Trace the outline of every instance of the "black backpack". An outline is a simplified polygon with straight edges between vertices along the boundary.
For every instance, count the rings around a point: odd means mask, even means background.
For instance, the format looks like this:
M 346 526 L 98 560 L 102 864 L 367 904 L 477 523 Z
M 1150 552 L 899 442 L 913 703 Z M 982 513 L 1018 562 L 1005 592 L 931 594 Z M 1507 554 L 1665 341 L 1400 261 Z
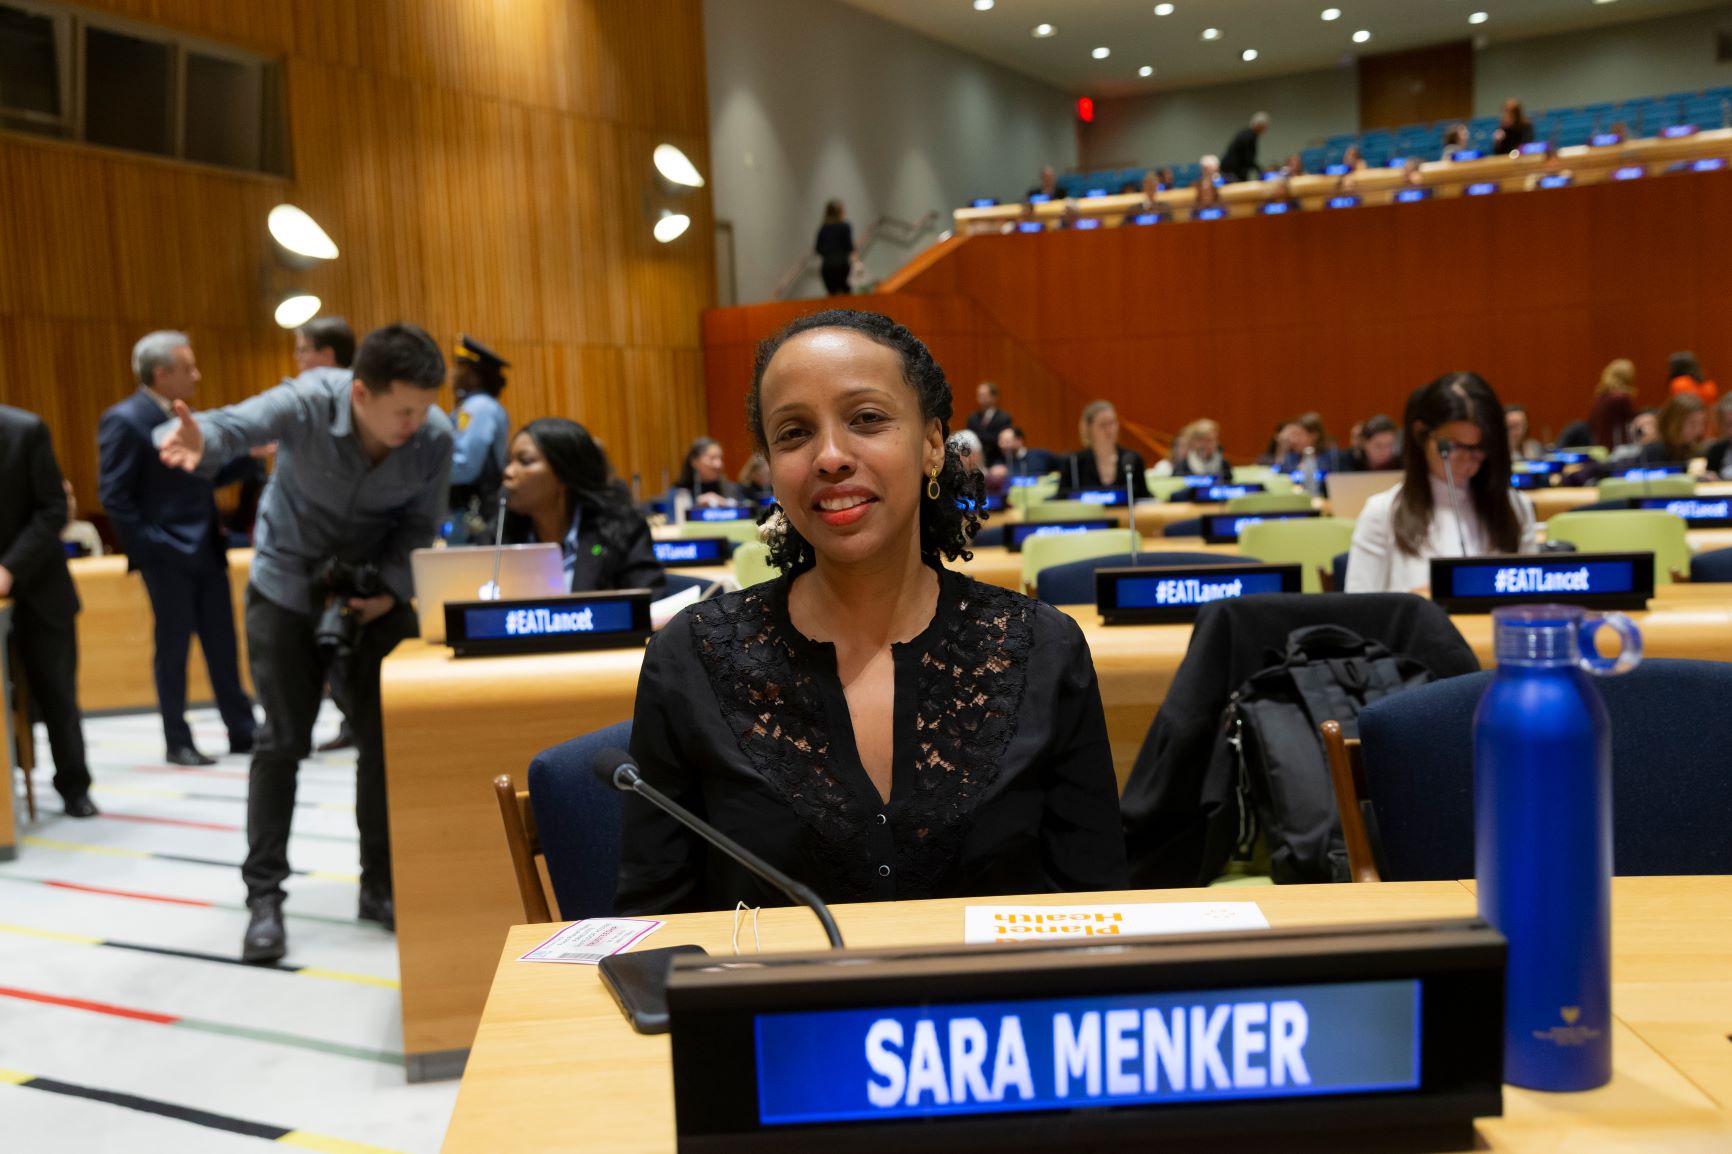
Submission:
M 1350 873 L 1320 728 L 1327 719 L 1339 722 L 1346 737 L 1357 737 L 1356 716 L 1366 705 L 1394 693 L 1431 682 L 1434 677 L 1425 665 L 1337 625 L 1316 625 L 1290 632 L 1284 658 L 1250 677 L 1231 697 L 1215 756 L 1229 759 L 1237 784 L 1239 835 L 1235 858 L 1250 859 L 1260 832 L 1268 849 L 1270 873 L 1277 883 L 1346 882 Z

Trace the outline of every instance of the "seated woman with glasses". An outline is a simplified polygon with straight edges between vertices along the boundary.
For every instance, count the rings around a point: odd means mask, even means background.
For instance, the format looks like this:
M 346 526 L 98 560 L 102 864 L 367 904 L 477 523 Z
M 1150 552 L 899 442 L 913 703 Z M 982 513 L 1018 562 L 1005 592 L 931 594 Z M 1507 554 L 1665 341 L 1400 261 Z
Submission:
M 1347 592 L 1428 591 L 1431 558 L 1536 552 L 1536 514 L 1527 496 L 1510 488 L 1511 457 L 1503 406 L 1489 384 L 1477 374 L 1457 372 L 1439 378 L 1409 395 L 1403 419 L 1408 447 L 1402 483 L 1369 499 L 1359 517 L 1353 535 L 1346 581 Z
M 1087 642 L 1072 618 L 1014 592 L 978 583 L 944 564 L 968 556 L 984 482 L 947 443 L 953 398 L 942 370 L 913 333 L 881 315 L 835 309 L 802 317 L 760 346 L 746 408 L 750 433 L 769 463 L 777 504 L 761 529 L 781 578 L 688 607 L 649 642 L 638 685 L 631 751 L 646 780 L 830 902 L 1117 889 L 1126 883 L 1124 840 L 1103 710 Z M 783 896 L 637 796 L 625 796 L 617 910 L 632 915 L 785 903 Z

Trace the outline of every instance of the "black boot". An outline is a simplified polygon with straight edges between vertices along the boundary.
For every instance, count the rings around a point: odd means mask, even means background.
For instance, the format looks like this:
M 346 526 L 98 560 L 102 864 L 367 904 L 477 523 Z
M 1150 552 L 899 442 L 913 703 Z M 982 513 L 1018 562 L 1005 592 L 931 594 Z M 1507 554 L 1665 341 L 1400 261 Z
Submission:
M 270 964 L 280 960 L 286 955 L 286 936 L 282 914 L 283 897 L 281 893 L 248 900 L 248 905 L 252 915 L 247 928 L 243 944 L 242 961 L 255 964 Z
M 315 752 L 326 753 L 349 749 L 354 747 L 354 738 L 346 718 L 341 724 L 338 734 L 332 739 L 318 746 Z
M 167 764 L 179 767 L 195 768 L 212 766 L 216 764 L 216 760 L 203 754 L 191 745 L 169 749 L 165 759 Z
M 374 921 L 390 932 L 395 930 L 394 901 L 391 890 L 379 887 L 369 887 L 364 885 L 361 890 L 357 918 L 364 921 Z

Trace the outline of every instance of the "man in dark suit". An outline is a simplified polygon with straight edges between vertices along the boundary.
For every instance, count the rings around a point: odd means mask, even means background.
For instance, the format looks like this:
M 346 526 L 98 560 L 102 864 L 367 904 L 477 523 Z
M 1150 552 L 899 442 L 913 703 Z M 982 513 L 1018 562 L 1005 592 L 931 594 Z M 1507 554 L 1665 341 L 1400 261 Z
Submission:
M 133 569 L 142 575 L 155 617 L 154 675 L 170 764 L 191 767 L 216 763 L 196 749 L 185 717 L 187 664 L 191 637 L 197 632 L 232 754 L 251 753 L 256 725 L 251 702 L 240 683 L 225 539 L 214 498 L 215 487 L 238 481 L 259 468 L 247 455 L 229 463 L 214 481 L 162 465 L 151 433 L 173 419 L 173 401 L 191 401 L 200 375 L 186 335 L 163 330 L 146 335 L 134 346 L 132 364 L 141 388 L 102 414 L 99 436 L 101 459 L 100 496 Z
M 1009 425 L 999 435 L 998 446 L 1003 457 L 1006 475 L 1013 477 L 1037 477 L 1062 471 L 1065 459 L 1055 452 L 1039 448 L 1026 447 L 1024 430 L 1020 426 Z
M 999 408 L 999 390 L 992 382 L 981 382 L 977 387 L 977 410 L 968 416 L 966 425 L 980 440 L 985 456 L 985 465 L 989 467 L 1003 463 L 1003 456 L 999 449 L 998 439 L 1002 430 L 1012 425 L 1014 418 Z
M 0 405 L 0 597 L 14 600 L 12 638 L 20 667 L 44 721 L 55 766 L 54 785 L 62 797 L 68 817 L 93 817 L 98 811 L 89 798 L 91 780 L 86 761 L 77 694 L 77 637 L 74 618 L 80 607 L 59 536 L 68 519 L 63 479 L 46 425 L 32 413 Z
M 1269 125 L 1268 113 L 1258 112 L 1252 118 L 1248 127 L 1241 130 L 1233 137 L 1220 161 L 1220 171 L 1227 181 L 1261 180 L 1262 170 L 1258 162 L 1258 152 L 1259 138 Z

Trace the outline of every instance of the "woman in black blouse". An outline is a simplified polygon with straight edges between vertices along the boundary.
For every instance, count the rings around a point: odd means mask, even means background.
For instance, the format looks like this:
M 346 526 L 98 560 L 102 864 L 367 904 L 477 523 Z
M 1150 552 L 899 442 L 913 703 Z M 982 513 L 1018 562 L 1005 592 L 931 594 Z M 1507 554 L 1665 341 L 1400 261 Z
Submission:
M 846 220 L 842 201 L 834 199 L 826 204 L 824 218 L 815 240 L 814 251 L 819 258 L 821 276 L 828 295 L 845 295 L 850 291 L 848 280 L 853 261 L 857 258 L 851 226 Z
M 727 506 L 741 504 L 746 500 L 744 490 L 725 475 L 723 449 L 719 442 L 709 437 L 699 437 L 689 448 L 674 486 L 675 495 L 683 491 L 690 504 L 701 506 Z
M 1116 409 L 1109 401 L 1094 401 L 1084 408 L 1079 424 L 1079 434 L 1083 447 L 1066 458 L 1062 479 L 1072 490 L 1123 488 L 1128 473 L 1135 500 L 1149 497 L 1144 461 L 1137 452 L 1119 446 L 1118 439 L 1120 424 Z
M 781 502 L 764 526 L 780 579 L 687 608 L 649 643 L 639 685 L 631 749 L 647 780 L 831 902 L 1112 889 L 1126 882 L 1115 775 L 1095 675 L 1085 639 L 1071 618 L 1013 592 L 977 583 L 942 564 L 968 554 L 983 484 L 946 445 L 953 402 L 941 368 L 908 330 L 879 315 L 834 309 L 800 318 L 759 348 L 747 417 Z M 636 797 L 626 796 L 618 909 L 627 915 L 783 903 L 781 896 Z

